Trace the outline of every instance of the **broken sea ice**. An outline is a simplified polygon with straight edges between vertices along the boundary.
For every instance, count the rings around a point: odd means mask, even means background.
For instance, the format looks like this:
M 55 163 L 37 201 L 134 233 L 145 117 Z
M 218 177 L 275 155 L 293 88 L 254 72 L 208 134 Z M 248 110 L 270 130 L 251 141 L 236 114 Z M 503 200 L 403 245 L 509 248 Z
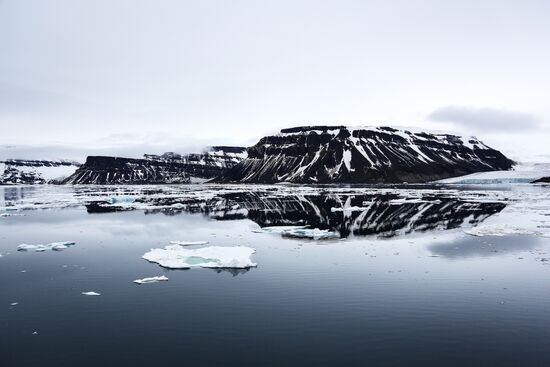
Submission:
M 485 225 L 477 226 L 467 230 L 464 230 L 465 233 L 474 236 L 482 237 L 483 236 L 496 236 L 519 235 L 541 235 L 540 232 L 535 231 L 525 228 L 503 224 L 505 225 Z
M 170 245 L 162 249 L 160 248 L 152 249 L 141 257 L 150 262 L 157 263 L 162 267 L 174 269 L 187 269 L 196 267 L 211 268 L 248 268 L 258 266 L 249 258 L 255 251 L 255 249 L 243 246 L 225 247 L 214 246 L 195 249 L 187 249 L 179 245 Z
M 57 242 L 46 244 L 38 244 L 34 245 L 28 244 L 22 244 L 17 247 L 17 251 L 33 251 L 37 252 L 54 251 L 60 251 L 68 248 L 75 245 L 75 242 L 67 241 L 63 242 Z
M 134 283 L 139 284 L 145 284 L 154 283 L 162 281 L 168 281 L 168 278 L 165 276 L 156 276 L 154 277 L 148 277 L 134 280 Z
M 85 291 L 87 292 L 83 292 L 80 294 L 87 296 L 100 296 L 101 294 L 97 292 L 93 291 Z

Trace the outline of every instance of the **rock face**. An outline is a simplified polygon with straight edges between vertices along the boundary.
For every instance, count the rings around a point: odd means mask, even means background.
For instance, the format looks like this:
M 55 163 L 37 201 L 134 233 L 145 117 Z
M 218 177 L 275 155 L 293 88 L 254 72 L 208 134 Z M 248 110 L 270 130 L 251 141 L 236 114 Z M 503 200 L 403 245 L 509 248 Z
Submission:
M 166 153 L 160 156 L 152 155 L 145 155 L 146 158 L 155 161 L 160 161 L 176 163 L 185 165 L 187 174 L 193 179 L 210 179 L 215 178 L 242 161 L 247 155 L 246 148 L 242 147 L 220 146 L 214 146 L 202 153 L 182 155 L 171 152 Z
M 238 147 L 214 147 L 201 154 L 180 155 L 171 152 L 160 155 L 145 155 L 143 159 L 97 156 L 88 157 L 85 164 L 80 167 L 74 174 L 62 182 L 66 184 L 174 184 L 189 183 L 196 179 L 209 179 L 217 176 L 238 163 L 246 156 L 246 149 Z
M 0 162 L 0 185 L 30 185 L 39 184 L 56 183 L 61 181 L 75 172 L 81 163 L 65 160 L 33 160 L 9 159 Z
M 532 183 L 550 183 L 550 177 L 542 177 L 542 178 L 532 181 Z
M 285 182 L 298 183 L 374 183 L 425 182 L 478 172 L 510 169 L 515 163 L 499 152 L 485 145 L 474 137 L 463 137 L 455 135 L 417 131 L 386 127 L 308 126 L 284 129 L 277 135 L 264 137 L 255 145 L 248 149 L 248 158 L 217 178 L 216 182 L 269 183 Z

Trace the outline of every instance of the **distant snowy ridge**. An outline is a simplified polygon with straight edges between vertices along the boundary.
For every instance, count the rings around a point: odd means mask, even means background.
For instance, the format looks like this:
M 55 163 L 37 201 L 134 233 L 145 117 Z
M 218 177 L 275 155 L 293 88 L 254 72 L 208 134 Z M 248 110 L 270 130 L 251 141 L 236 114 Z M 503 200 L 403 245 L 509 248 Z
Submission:
M 262 138 L 256 145 L 248 149 L 248 157 L 220 177 L 216 181 L 222 182 L 265 183 L 287 182 L 296 183 L 374 183 L 425 182 L 479 172 L 511 169 L 514 163 L 500 152 L 487 146 L 476 138 L 436 132 L 427 132 L 416 129 L 384 127 L 308 126 L 284 129 L 278 134 Z
M 77 162 L 68 160 L 32 160 L 12 159 L 0 160 L 0 185 L 33 184 L 38 184 L 57 183 L 74 173 L 81 164 Z

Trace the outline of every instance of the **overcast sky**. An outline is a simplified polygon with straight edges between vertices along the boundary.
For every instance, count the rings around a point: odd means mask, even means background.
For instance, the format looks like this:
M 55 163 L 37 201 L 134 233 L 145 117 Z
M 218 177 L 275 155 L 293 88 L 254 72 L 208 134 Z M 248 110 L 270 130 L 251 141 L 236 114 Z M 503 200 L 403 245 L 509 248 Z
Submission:
M 251 145 L 265 135 L 285 127 L 314 124 L 385 125 L 413 126 L 472 134 L 515 158 L 550 156 L 550 1 L 462 0 L 299 1 L 241 1 L 35 0 L 0 0 L 0 156 L 47 152 L 69 156 L 78 152 L 129 155 L 170 150 L 186 152 L 211 144 Z

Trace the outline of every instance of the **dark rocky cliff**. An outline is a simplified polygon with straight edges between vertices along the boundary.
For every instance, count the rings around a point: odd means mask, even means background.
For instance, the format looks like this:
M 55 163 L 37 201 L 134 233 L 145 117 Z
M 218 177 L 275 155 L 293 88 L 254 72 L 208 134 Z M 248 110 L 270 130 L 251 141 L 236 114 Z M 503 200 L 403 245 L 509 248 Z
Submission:
M 463 137 L 450 134 L 432 133 L 387 127 L 364 127 L 354 128 L 342 126 L 309 126 L 285 129 L 279 134 L 262 138 L 257 144 L 248 149 L 248 158 L 217 178 L 217 182 L 266 183 L 288 182 L 295 183 L 372 183 L 425 182 L 477 172 L 510 169 L 515 163 L 498 151 L 487 146 L 473 137 Z
M 66 184 L 174 184 L 189 183 L 196 179 L 208 179 L 218 176 L 241 161 L 246 155 L 246 149 L 239 147 L 213 147 L 204 153 L 183 155 L 169 152 L 162 155 L 147 155 L 142 159 L 99 156 L 91 156 L 87 158 L 86 163 L 79 168 L 75 173 L 62 182 Z

